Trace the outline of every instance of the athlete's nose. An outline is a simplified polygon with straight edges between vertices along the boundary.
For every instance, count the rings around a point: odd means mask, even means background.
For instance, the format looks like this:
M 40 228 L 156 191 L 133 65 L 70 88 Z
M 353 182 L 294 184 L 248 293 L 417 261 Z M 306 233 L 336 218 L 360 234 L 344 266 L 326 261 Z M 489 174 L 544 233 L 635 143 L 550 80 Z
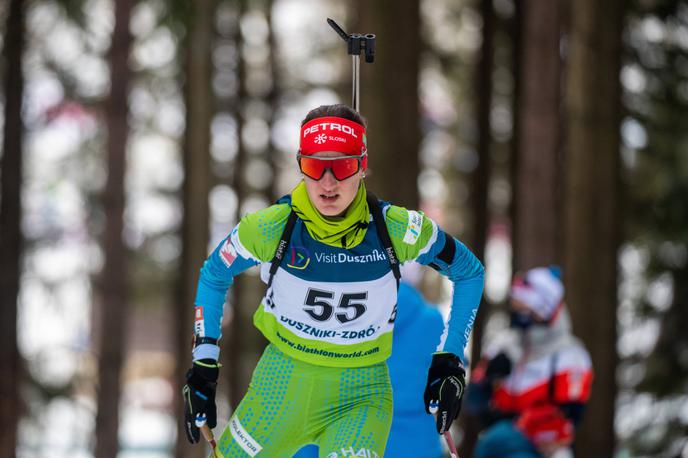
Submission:
M 325 188 L 330 189 L 337 185 L 337 181 L 332 171 L 330 168 L 326 169 L 324 174 L 321 180 L 321 183 Z

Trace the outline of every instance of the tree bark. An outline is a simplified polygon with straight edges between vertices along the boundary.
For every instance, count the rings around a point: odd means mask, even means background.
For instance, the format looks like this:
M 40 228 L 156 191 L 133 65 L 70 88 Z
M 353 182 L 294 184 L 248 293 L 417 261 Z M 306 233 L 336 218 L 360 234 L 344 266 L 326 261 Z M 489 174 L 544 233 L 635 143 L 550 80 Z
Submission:
M 115 25 L 109 57 L 111 88 L 106 108 L 107 138 L 107 164 L 108 176 L 103 196 L 103 202 L 106 220 L 103 242 L 105 261 L 98 283 L 102 308 L 102 321 L 100 328 L 99 389 L 97 395 L 96 436 L 95 457 L 100 458 L 117 457 L 118 448 L 119 405 L 121 388 L 121 370 L 124 357 L 125 337 L 125 321 L 128 314 L 128 283 L 126 261 L 126 247 L 123 242 L 123 214 L 125 206 L 125 196 L 124 181 L 128 135 L 128 88 L 131 78 L 128 62 L 132 39 L 128 24 L 134 0 L 120 0 L 115 3 Z
M 23 240 L 21 229 L 22 154 L 23 123 L 21 118 L 22 98 L 23 94 L 22 57 L 25 37 L 24 4 L 23 0 L 12 0 L 9 4 L 9 9 L 4 41 L 6 74 L 5 78 L 4 135 L 3 140 L 0 201 L 0 364 L 4 374 L 0 378 L 0 457 L 7 458 L 14 457 L 17 444 L 17 427 L 21 412 L 19 385 L 22 378 L 20 372 L 20 359 L 17 342 L 17 306 L 21 268 L 21 260 Z
M 247 309 L 243 301 L 244 291 L 246 287 L 246 274 L 234 279 L 234 282 L 228 293 L 229 301 L 232 308 L 232 318 L 229 331 L 229 348 L 223 354 L 224 363 L 227 368 L 226 375 L 229 381 L 229 396 L 230 406 L 232 410 L 236 409 L 244 394 L 248 383 L 245 369 L 246 337 L 251 330 L 246 328 L 249 321 Z M 237 56 L 236 72 L 238 83 L 233 112 L 236 122 L 237 154 L 234 163 L 234 171 L 232 185 L 237 197 L 237 205 L 235 217 L 235 221 L 239 222 L 241 217 L 241 206 L 247 195 L 244 173 L 246 160 L 246 152 L 242 138 L 242 133 L 245 123 L 242 109 L 247 98 L 246 83 L 246 69 L 243 57 L 240 52 Z M 237 28 L 234 35 L 235 49 L 243 49 L 243 39 L 239 23 L 246 12 L 246 0 L 241 0 L 236 3 L 237 10 Z
M 512 135 L 510 142 L 509 178 L 512 191 L 512 196 L 508 209 L 511 226 L 512 272 L 517 270 L 516 260 L 519 259 L 519 248 L 516 243 L 516 235 L 519 219 L 516 199 L 519 167 L 521 128 L 521 120 L 517 114 L 520 106 L 522 90 L 522 62 L 521 58 L 523 43 L 523 3 L 528 0 L 514 0 L 514 15 L 509 25 L 509 35 L 512 39 L 511 60 L 511 72 L 513 76 L 513 90 L 511 104 L 513 121 L 512 122 Z
M 182 249 L 175 301 L 177 366 L 175 372 L 176 394 L 180 393 L 185 380 L 185 373 L 191 365 L 191 345 L 193 333 L 193 313 L 197 286 L 200 270 L 208 254 L 209 224 L 210 152 L 210 126 L 213 110 L 211 83 L 212 64 L 211 57 L 213 30 L 213 19 L 216 6 L 216 0 L 195 0 L 191 7 L 186 46 L 186 99 L 187 117 L 185 145 L 183 156 L 185 175 L 182 193 L 184 213 L 181 230 Z M 178 428 L 175 457 L 201 457 L 204 451 L 202 446 L 193 446 L 187 441 L 183 426 L 183 409 L 181 394 L 175 397 L 175 411 Z
M 402 1 L 383 0 L 376 2 L 360 2 L 357 29 L 346 32 L 376 33 L 376 55 L 374 64 L 364 63 L 365 59 L 361 56 L 361 114 L 368 119 L 369 187 L 381 198 L 409 208 L 417 208 L 419 203 L 417 180 L 419 172 L 420 119 L 418 90 L 419 80 L 419 58 L 421 49 L 420 26 L 420 9 L 418 0 Z
M 491 170 L 491 144 L 492 140 L 490 118 L 492 99 L 493 45 L 495 16 L 491 0 L 481 0 L 479 6 L 483 23 L 481 52 L 475 79 L 477 90 L 476 110 L 478 122 L 478 142 L 477 147 L 478 165 L 472 177 L 471 205 L 474 218 L 473 237 L 471 248 L 474 253 L 479 259 L 484 260 L 485 249 L 489 222 L 488 192 Z M 470 359 L 473 369 L 480 359 L 482 351 L 482 342 L 484 327 L 489 311 L 487 302 L 483 296 L 480 307 L 473 327 Z M 468 457 L 472 455 L 479 431 L 478 422 L 468 417 L 464 417 L 463 425 L 464 429 L 464 438 L 461 445 L 462 450 Z
M 266 4 L 265 8 L 268 27 L 269 62 L 272 85 L 266 101 L 269 107 L 270 114 L 268 121 L 270 136 L 267 153 L 267 159 L 273 178 L 268 188 L 267 193 L 270 203 L 275 201 L 282 196 L 278 195 L 277 182 L 277 175 L 279 172 L 278 161 L 280 152 L 272 134 L 272 130 L 276 122 L 281 92 L 281 87 L 280 83 L 281 79 L 278 60 L 278 40 L 275 33 L 272 10 L 274 6 L 274 0 L 266 0 Z
M 477 167 L 472 177 L 471 205 L 474 218 L 474 226 L 471 247 L 473 252 L 479 259 L 484 260 L 485 249 L 489 222 L 488 191 L 491 167 L 491 134 L 490 115 L 492 100 L 493 44 L 494 22 L 494 14 L 492 6 L 492 0 L 481 0 L 480 7 L 483 24 L 481 54 L 476 74 L 477 100 L 478 138 L 477 151 L 479 159 Z M 473 330 L 471 361 L 475 364 L 480 358 L 482 333 L 486 311 L 486 304 L 484 299 L 475 322 Z
M 567 298 L 571 308 L 574 330 L 590 350 L 596 376 L 591 398 L 586 411 L 587 420 L 577 432 L 577 456 L 613 456 L 615 443 L 614 422 L 615 399 L 617 387 L 615 374 L 617 363 L 616 345 L 617 279 L 617 255 L 620 236 L 619 206 L 620 92 L 619 80 L 623 7 L 623 0 L 603 2 L 583 0 L 575 3 L 572 13 L 569 71 L 567 79 L 568 138 L 567 143 L 564 252 Z
M 260 304 L 266 287 L 255 273 L 255 270 L 236 277 L 230 291 L 233 314 L 231 323 L 229 352 L 225 354 L 227 361 L 227 370 L 230 381 L 230 407 L 235 409 L 247 391 L 253 371 L 268 341 L 253 326 L 252 319 L 255 309 Z M 237 197 L 237 209 L 236 220 L 239 221 L 242 215 L 242 205 L 254 190 L 246 176 L 246 167 L 250 159 L 243 134 L 243 128 L 246 123 L 244 108 L 252 98 L 247 89 L 247 62 L 240 58 L 237 64 L 238 89 L 234 112 L 237 129 L 238 148 L 234 166 L 235 170 L 233 184 Z M 240 19 L 248 12 L 250 1 L 242 0 L 238 2 Z M 244 46 L 244 39 L 238 29 L 234 42 L 239 50 Z M 272 186 L 268 186 L 264 191 L 269 201 Z M 262 7 L 270 7 L 269 2 Z
M 558 159 L 560 122 L 559 109 L 560 85 L 560 66 L 559 45 L 560 39 L 559 2 L 548 0 L 523 1 L 522 20 L 522 49 L 520 71 L 521 90 L 519 103 L 515 115 L 518 120 L 519 157 L 515 164 L 516 170 L 516 180 L 514 184 L 514 201 L 516 217 L 513 237 L 515 249 L 514 263 L 517 270 L 560 262 L 558 233 L 559 229 L 559 163 Z

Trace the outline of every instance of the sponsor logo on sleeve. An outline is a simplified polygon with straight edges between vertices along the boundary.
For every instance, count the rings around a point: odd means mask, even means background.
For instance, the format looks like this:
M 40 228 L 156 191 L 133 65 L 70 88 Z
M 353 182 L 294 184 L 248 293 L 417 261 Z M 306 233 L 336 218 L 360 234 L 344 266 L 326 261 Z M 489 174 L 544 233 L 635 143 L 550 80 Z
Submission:
M 194 331 L 195 336 L 200 337 L 204 337 L 205 335 L 204 317 L 203 312 L 203 306 L 199 306 L 195 308 Z
M 412 245 L 416 243 L 420 235 L 423 221 L 423 215 L 415 211 L 408 211 L 408 224 L 406 232 L 403 241 L 404 243 Z
M 237 257 L 237 251 L 231 239 L 232 238 L 227 238 L 221 249 L 219 254 L 224 264 L 229 268 Z

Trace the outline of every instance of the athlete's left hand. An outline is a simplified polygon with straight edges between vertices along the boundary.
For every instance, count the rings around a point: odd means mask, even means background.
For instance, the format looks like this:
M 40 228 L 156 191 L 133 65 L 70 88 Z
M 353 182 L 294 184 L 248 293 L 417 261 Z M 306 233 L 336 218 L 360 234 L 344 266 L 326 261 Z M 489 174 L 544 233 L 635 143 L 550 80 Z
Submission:
M 184 399 L 185 429 L 188 441 L 193 444 L 200 442 L 200 431 L 196 421 L 199 416 L 205 419 L 207 424 L 212 430 L 216 425 L 216 411 L 215 396 L 219 371 L 219 365 L 214 359 L 203 359 L 193 363 L 192 367 L 186 374 L 187 381 L 182 390 Z
M 427 413 L 436 413 L 436 425 L 438 433 L 442 434 L 450 428 L 452 421 L 458 417 L 465 388 L 465 371 L 460 359 L 452 353 L 434 353 L 428 373 L 428 379 L 424 394 L 425 409 Z

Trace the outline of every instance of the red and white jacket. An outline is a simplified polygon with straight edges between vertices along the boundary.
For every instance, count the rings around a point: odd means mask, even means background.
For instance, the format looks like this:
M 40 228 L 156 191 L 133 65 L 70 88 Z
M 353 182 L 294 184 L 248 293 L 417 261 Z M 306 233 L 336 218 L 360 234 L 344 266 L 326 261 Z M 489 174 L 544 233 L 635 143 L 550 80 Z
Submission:
M 482 363 L 477 367 L 472 376 L 473 381 L 480 383 L 487 362 L 499 353 L 505 353 L 512 362 L 512 371 L 506 378 L 495 382 L 490 407 L 506 414 L 520 414 L 533 405 L 551 404 L 560 405 L 572 403 L 586 404 L 590 396 L 593 374 L 591 360 L 589 354 L 581 342 L 572 335 L 569 316 L 566 310 L 563 306 L 548 326 L 532 326 L 526 331 L 509 330 L 500 335 L 500 338 L 486 349 Z

